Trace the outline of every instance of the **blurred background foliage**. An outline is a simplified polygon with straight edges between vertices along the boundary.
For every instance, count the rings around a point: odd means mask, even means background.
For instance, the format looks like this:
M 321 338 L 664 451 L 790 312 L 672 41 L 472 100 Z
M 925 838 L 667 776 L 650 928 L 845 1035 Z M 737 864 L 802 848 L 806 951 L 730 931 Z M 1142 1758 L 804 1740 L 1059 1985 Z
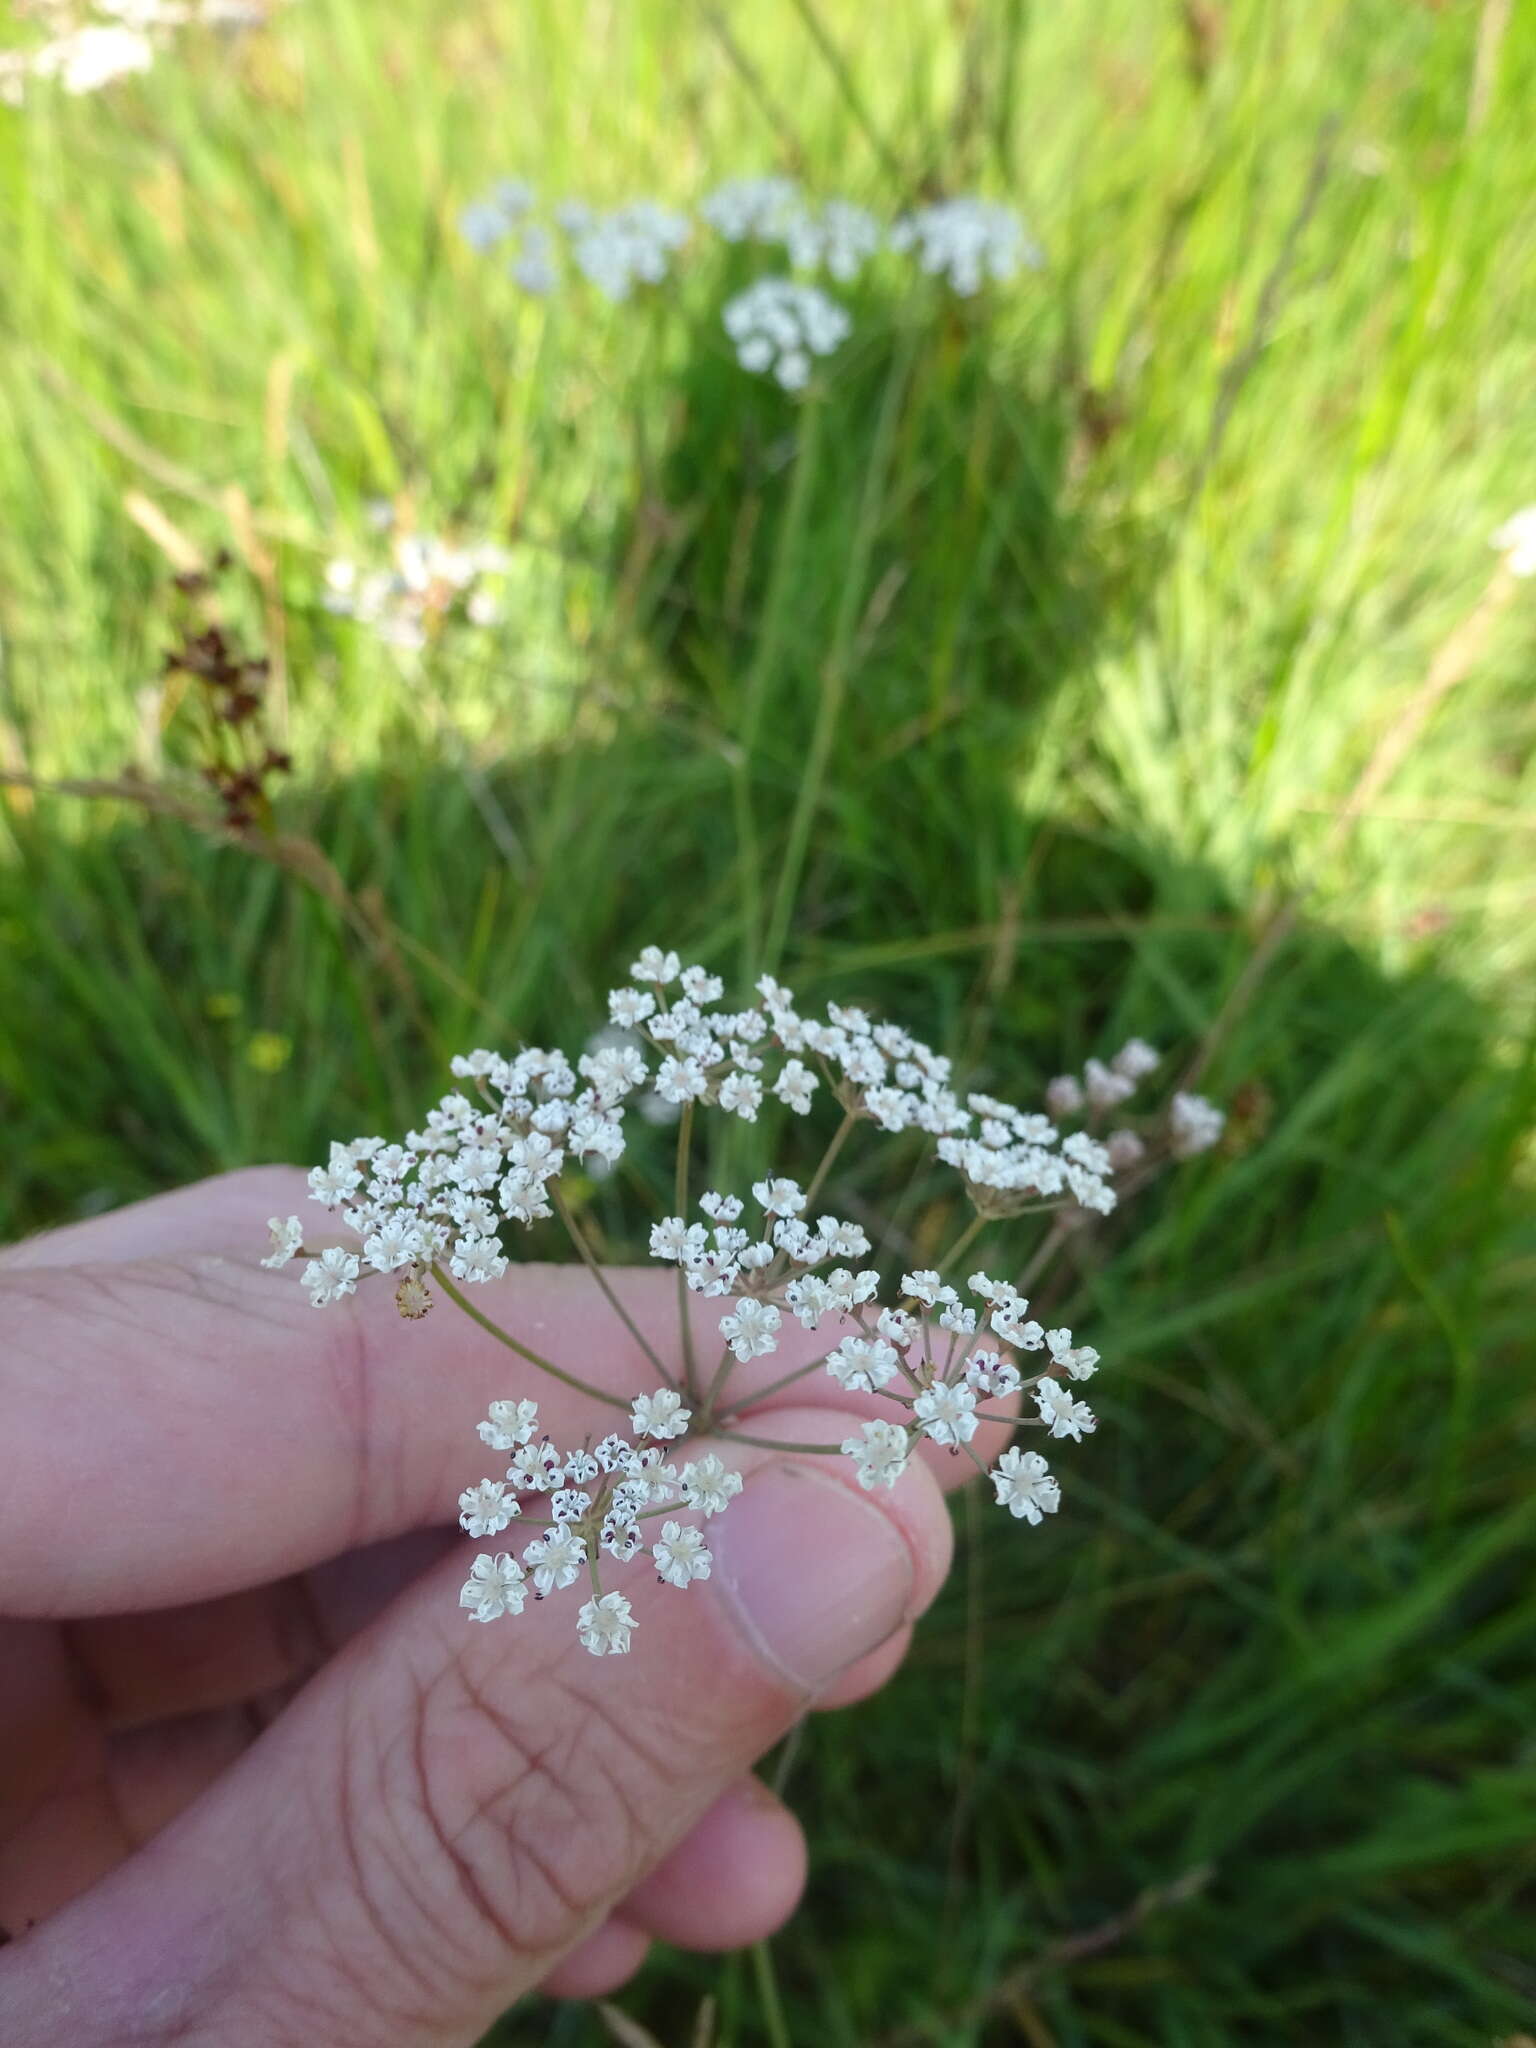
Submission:
M 1235 1107 L 1230 1142 L 1076 1260 L 1063 1305 L 1106 1355 L 1101 1428 L 1058 1523 L 1027 1538 L 978 1518 L 951 1590 L 882 1700 L 811 1728 L 786 1769 L 814 1846 L 811 1899 L 763 1966 L 660 1957 L 623 2003 L 672 2048 L 710 1994 L 719 2042 L 968 2044 L 1495 2043 L 1536 2010 L 1532 1104 L 1534 587 L 1501 571 L 1488 534 L 1536 492 L 1531 437 L 1536 245 L 1527 135 L 1536 35 L 1518 0 L 1111 0 L 1090 9 L 979 0 L 691 5 L 297 0 L 234 44 L 189 31 L 143 80 L 0 114 L 0 982 L 0 1227 L 13 1235 L 241 1162 L 318 1156 L 332 1135 L 404 1124 L 467 1043 L 578 1038 L 641 941 L 899 1014 L 1011 1094 L 1141 1030 Z M 667 287 L 615 308 L 580 286 L 534 301 L 455 234 L 458 208 L 504 172 L 607 204 L 645 192 L 687 205 L 720 176 L 772 167 L 881 210 L 974 185 L 1013 198 L 1046 248 L 1045 269 L 965 304 L 882 273 L 849 294 L 855 336 L 801 404 L 736 368 L 718 311 L 746 257 L 705 246 Z M 215 608 L 271 665 L 272 736 L 293 757 L 266 831 L 237 844 L 157 800 L 197 758 L 160 668 L 187 606 L 172 573 L 225 549 Z M 498 540 L 509 552 L 505 618 L 402 655 L 322 604 L 327 560 L 378 554 L 369 503 L 425 530 Z M 529 2007 L 497 2038 L 583 2044 L 607 2038 L 593 2009 Z M 953 1221 L 919 1185 L 898 1210 L 904 1245 L 932 1247 Z M 592 1189 L 588 1217 L 613 1257 L 635 1251 L 612 1193 Z M 116 782 L 119 797 L 42 792 L 26 779 Z M 890 1202 L 849 1172 L 846 1204 Z

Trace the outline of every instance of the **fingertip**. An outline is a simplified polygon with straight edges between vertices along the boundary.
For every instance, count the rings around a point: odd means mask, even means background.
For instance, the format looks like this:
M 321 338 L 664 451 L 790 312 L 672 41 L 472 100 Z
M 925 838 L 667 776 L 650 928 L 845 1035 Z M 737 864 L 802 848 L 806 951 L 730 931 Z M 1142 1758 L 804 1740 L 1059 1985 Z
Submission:
M 877 1692 L 890 1680 L 906 1657 L 912 1641 L 913 1629 L 907 1625 L 877 1649 L 848 1668 L 816 1699 L 816 1711 L 825 1711 L 853 1705 Z
M 626 1984 L 642 1967 L 650 1948 L 650 1937 L 616 1913 L 603 1922 L 545 1976 L 538 1988 L 548 1996 L 567 1999 L 589 1999 L 605 1996 Z
M 748 1775 L 722 1795 L 670 1854 L 627 1896 L 623 1915 L 654 1936 L 677 1946 L 705 1952 L 731 1950 L 768 1937 L 790 1917 L 800 1900 L 807 1874 L 807 1850 L 801 1825 L 768 1787 Z

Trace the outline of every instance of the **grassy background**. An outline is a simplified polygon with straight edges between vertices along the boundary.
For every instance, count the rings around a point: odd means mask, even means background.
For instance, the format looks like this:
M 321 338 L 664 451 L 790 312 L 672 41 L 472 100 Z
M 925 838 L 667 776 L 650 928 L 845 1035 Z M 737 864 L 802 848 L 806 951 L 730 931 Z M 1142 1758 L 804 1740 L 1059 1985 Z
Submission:
M 1536 90 L 1532 18 L 1495 0 L 1109 0 L 1095 8 L 894 0 L 877 23 L 853 5 L 300 3 L 233 51 L 189 34 L 146 81 L 0 116 L 0 764 L 51 777 L 173 771 L 186 741 L 159 729 L 157 667 L 176 615 L 156 516 L 199 549 L 232 548 L 226 609 L 271 654 L 295 773 L 279 822 L 322 846 L 351 894 L 346 912 L 256 858 L 130 806 L 0 791 L 0 1228 L 15 1233 L 246 1160 L 314 1157 L 331 1135 L 406 1121 L 454 1048 L 500 1035 L 571 1036 L 641 938 L 904 1014 L 1016 1091 L 1137 1029 L 1193 1058 L 1238 1109 L 1232 1144 L 1078 1264 L 1071 1313 L 1106 1355 L 1100 1436 L 1072 1471 L 1071 1512 L 1027 1541 L 981 1516 L 953 1587 L 885 1699 L 810 1731 L 788 1783 L 813 1825 L 813 1896 L 774 1950 L 788 2039 L 825 2044 L 1494 2043 L 1536 2009 L 1536 1732 L 1531 979 L 1535 589 L 1497 579 L 1488 531 L 1530 497 L 1536 243 L 1523 115 Z M 1049 252 L 1045 272 L 962 308 L 883 272 L 855 291 L 856 333 L 815 397 L 797 406 L 735 370 L 717 316 L 739 258 L 701 252 L 677 286 L 618 309 L 580 288 L 534 304 L 454 236 L 456 209 L 502 172 L 609 202 L 646 190 L 686 204 L 719 175 L 777 166 L 881 208 L 975 183 L 1016 197 Z M 364 550 L 370 496 L 512 547 L 514 603 L 502 628 L 447 633 L 413 665 L 319 605 L 326 556 Z M 727 2043 L 774 2038 L 753 1969 L 661 1958 L 625 2001 L 672 2048 L 712 1990 Z M 596 2042 L 600 2021 L 580 2007 L 514 2015 L 505 2041 Z M 920 1185 L 900 1211 L 909 1241 L 931 1249 L 954 1222 Z M 622 1254 L 622 1222 L 594 1192 L 590 1220 Z

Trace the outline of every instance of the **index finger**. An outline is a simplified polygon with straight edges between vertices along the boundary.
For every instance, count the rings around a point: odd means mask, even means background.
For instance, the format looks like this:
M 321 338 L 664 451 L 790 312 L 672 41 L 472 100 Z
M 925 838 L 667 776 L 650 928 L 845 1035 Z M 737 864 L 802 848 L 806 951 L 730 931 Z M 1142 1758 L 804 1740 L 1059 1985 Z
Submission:
M 655 1388 L 655 1368 L 582 1267 L 523 1265 L 475 1291 L 475 1302 L 537 1352 L 613 1397 L 605 1406 L 528 1367 L 446 1302 L 424 1323 L 402 1323 L 384 1286 L 317 1313 L 289 1272 L 263 1272 L 256 1259 L 271 1181 L 241 1192 L 239 1176 L 190 1192 L 160 1216 L 176 1251 L 58 1266 L 41 1260 L 0 1270 L 0 1310 L 9 1338 L 0 1373 L 0 1612 L 66 1616 L 149 1608 L 229 1592 L 293 1572 L 363 1543 L 450 1519 L 458 1493 L 498 1462 L 471 1434 L 492 1398 L 537 1397 L 543 1426 L 562 1446 L 628 1428 L 623 1410 L 636 1392 Z M 676 1353 L 675 1283 L 662 1270 L 618 1269 L 608 1279 L 643 1335 L 665 1357 Z M 829 1338 L 786 1323 L 778 1351 L 740 1367 L 731 1391 L 750 1395 L 827 1350 Z M 798 1407 L 876 1408 L 814 1372 L 783 1396 Z M 728 1303 L 689 1299 L 699 1336 L 718 1346 L 717 1319 Z M 216 1224 L 218 1242 L 251 1242 L 249 1259 L 178 1247 L 207 1241 Z M 954 1483 L 972 1473 L 970 1463 L 935 1451 L 940 1476 Z M 773 1434 L 767 1409 L 752 1418 L 754 1433 Z M 132 1225 L 135 1254 L 143 1248 L 143 1218 Z M 86 1251 L 92 1226 L 81 1226 L 75 1248 Z

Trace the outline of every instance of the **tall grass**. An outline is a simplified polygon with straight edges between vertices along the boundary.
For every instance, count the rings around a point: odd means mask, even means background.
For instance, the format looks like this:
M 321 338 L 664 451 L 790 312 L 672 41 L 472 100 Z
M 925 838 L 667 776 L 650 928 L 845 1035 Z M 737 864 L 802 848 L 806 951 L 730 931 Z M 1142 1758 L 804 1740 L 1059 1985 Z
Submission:
M 1530 2022 L 1536 1598 L 1532 1590 L 1532 689 L 1536 596 L 1491 580 L 1490 529 L 1536 491 L 1529 435 L 1536 241 L 1522 118 L 1536 85 L 1532 24 L 1491 4 L 971 5 L 676 7 L 301 0 L 234 53 L 190 37 L 149 76 L 87 103 L 41 99 L 1 124 L 0 765 L 76 778 L 177 759 L 155 684 L 173 610 L 165 536 L 236 554 L 224 601 L 272 653 L 297 771 L 281 823 L 322 846 L 353 896 L 354 919 L 264 862 L 129 806 L 0 791 L 0 1226 L 16 1231 L 412 1115 L 447 1051 L 497 1036 L 563 1034 L 643 938 L 901 1010 L 1011 1090 L 1139 1029 L 1237 1103 L 1232 1145 L 1070 1276 L 1074 1315 L 1105 1353 L 1103 1429 L 1059 1523 L 1022 1546 L 981 1525 L 907 1672 L 881 1701 L 812 1728 L 788 1775 L 814 1833 L 812 1898 L 773 1952 L 789 2038 L 820 2043 L 1488 2043 Z M 877 281 L 853 295 L 857 331 L 819 395 L 798 407 L 736 369 L 717 324 L 736 258 L 700 257 L 677 290 L 616 310 L 577 290 L 535 304 L 454 236 L 457 206 L 502 171 L 606 201 L 646 190 L 686 203 L 717 175 L 776 165 L 885 209 L 970 182 L 1015 195 L 1049 252 L 1044 274 L 968 307 Z M 447 636 L 413 669 L 319 604 L 324 558 L 359 548 L 375 494 L 512 547 L 514 604 L 504 628 Z M 768 2040 L 757 1972 L 664 1958 L 625 2001 L 671 2048 L 712 1990 L 724 2042 Z M 596 2042 L 592 2011 L 529 2008 L 503 2039 Z M 951 1225 L 922 1187 L 902 1216 L 919 1250 Z M 595 1191 L 590 1216 L 614 1256 L 633 1249 Z

